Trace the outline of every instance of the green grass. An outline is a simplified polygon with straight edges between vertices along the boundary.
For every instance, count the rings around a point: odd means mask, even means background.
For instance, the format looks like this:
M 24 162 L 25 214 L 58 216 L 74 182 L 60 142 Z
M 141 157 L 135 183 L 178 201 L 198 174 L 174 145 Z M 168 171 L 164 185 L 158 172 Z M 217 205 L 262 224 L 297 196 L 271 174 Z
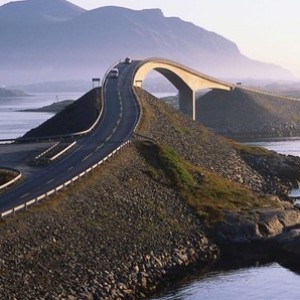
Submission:
M 236 141 L 230 140 L 231 145 L 234 149 L 242 154 L 263 155 L 261 156 L 272 156 L 273 154 L 273 152 L 264 148 L 256 146 L 251 146 L 235 142 Z
M 168 147 L 157 147 L 158 155 L 160 162 L 162 168 L 167 177 L 172 183 L 174 185 L 178 188 L 185 187 L 193 188 L 196 184 L 194 179 L 188 168 L 188 164 L 184 160 L 179 157 L 175 151 Z
M 174 128 L 177 133 L 185 135 L 192 135 L 192 130 L 190 128 L 181 126 L 175 126 Z
M 223 217 L 226 212 L 238 212 L 241 214 L 247 215 L 251 210 L 261 208 L 270 208 L 279 207 L 279 204 L 270 198 L 260 197 L 252 192 L 250 189 L 237 183 L 229 181 L 218 175 L 203 170 L 203 180 L 195 189 L 191 190 L 184 189 L 182 192 L 183 197 L 189 205 L 193 207 L 199 215 L 203 217 L 207 224 L 214 223 L 223 220 Z
M 176 152 L 166 146 L 156 145 L 148 143 L 140 143 L 138 146 L 140 151 L 144 156 L 150 165 L 148 175 L 154 179 L 175 188 L 178 193 L 195 211 L 208 226 L 218 221 L 222 221 L 225 213 L 230 212 L 238 212 L 246 215 L 250 213 L 255 209 L 262 208 L 279 208 L 279 203 L 267 197 L 260 197 L 255 194 L 247 187 L 237 183 L 228 180 L 216 174 L 192 165 L 179 156 Z

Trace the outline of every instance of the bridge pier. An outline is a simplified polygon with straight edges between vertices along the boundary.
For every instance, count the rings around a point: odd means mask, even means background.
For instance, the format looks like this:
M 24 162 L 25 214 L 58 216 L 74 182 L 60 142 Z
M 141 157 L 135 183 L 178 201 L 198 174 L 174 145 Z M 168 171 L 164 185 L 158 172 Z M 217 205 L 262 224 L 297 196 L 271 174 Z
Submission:
M 196 119 L 196 106 L 195 91 L 191 89 L 187 88 L 185 88 L 179 90 L 179 110 L 185 114 L 189 116 L 195 121 Z

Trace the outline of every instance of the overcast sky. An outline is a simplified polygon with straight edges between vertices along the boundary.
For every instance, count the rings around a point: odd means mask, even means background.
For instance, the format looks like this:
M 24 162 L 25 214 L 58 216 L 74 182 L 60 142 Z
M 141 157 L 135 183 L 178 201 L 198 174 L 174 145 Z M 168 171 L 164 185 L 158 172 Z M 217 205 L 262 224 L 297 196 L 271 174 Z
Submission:
M 102 6 L 113 5 L 135 9 L 154 8 L 161 8 L 165 16 L 177 16 L 186 21 L 189 21 L 208 30 L 213 31 L 229 39 L 237 44 L 242 53 L 251 58 L 267 62 L 278 64 L 290 70 L 300 79 L 300 0 L 189 0 L 68 0 L 71 2 L 86 9 L 94 9 Z M 4 4 L 12 1 L 0 0 L 0 5 Z

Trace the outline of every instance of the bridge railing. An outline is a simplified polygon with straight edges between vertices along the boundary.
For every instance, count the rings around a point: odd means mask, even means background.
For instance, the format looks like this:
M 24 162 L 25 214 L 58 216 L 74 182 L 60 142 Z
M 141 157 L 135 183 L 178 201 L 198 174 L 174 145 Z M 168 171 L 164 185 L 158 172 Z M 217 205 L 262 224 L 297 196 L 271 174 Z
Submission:
M 250 87 L 239 85 L 238 84 L 238 88 L 242 90 L 244 90 L 255 93 L 264 95 L 278 98 L 287 100 L 298 101 L 299 103 L 300 99 L 300 98 L 295 97 L 287 96 L 277 93 L 265 90 L 260 89 L 258 88 Z

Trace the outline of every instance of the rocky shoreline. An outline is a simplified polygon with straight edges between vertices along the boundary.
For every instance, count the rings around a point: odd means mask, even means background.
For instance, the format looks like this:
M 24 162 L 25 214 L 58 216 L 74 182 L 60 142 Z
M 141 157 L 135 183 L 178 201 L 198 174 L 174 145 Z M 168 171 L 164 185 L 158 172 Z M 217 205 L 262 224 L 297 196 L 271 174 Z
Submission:
M 143 106 L 144 115 L 137 133 L 142 139 L 132 141 L 131 145 L 79 182 L 42 204 L 12 218 L 2 220 L 0 228 L 0 299 L 142 299 L 152 294 L 168 282 L 182 276 L 192 268 L 205 269 L 229 253 L 234 257 L 242 253 L 238 249 L 257 249 L 257 258 L 268 257 L 276 260 L 283 252 L 294 259 L 299 257 L 299 231 L 300 213 L 284 195 L 299 177 L 299 159 L 253 148 L 249 149 L 212 133 L 202 126 L 190 120 L 167 105 L 141 90 L 137 90 Z M 205 203 L 191 202 L 200 200 L 204 183 L 213 195 L 204 194 Z M 169 156 L 162 161 L 161 151 L 170 148 Z M 206 207 L 209 196 L 218 203 L 214 206 Z M 267 251 L 276 245 L 277 256 Z M 215 181 L 210 185 L 205 180 L 211 177 Z M 242 190 L 235 195 L 235 188 Z M 212 222 L 211 214 L 215 216 Z M 190 189 L 185 189 L 184 184 Z

